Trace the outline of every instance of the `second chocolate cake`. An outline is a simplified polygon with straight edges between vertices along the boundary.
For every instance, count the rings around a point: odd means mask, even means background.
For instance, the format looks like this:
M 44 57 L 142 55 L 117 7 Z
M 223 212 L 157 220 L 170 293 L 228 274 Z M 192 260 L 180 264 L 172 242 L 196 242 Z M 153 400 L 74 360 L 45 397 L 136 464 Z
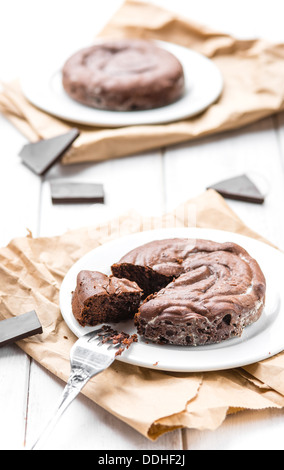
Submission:
M 242 334 L 244 328 L 259 319 L 264 308 L 266 285 L 264 276 L 257 262 L 241 247 L 233 243 L 218 243 L 206 240 L 172 239 L 151 242 L 130 252 L 111 268 L 116 277 L 124 277 L 136 282 L 144 291 L 146 298 L 135 316 L 135 321 L 138 333 L 146 339 L 154 342 L 193 346 L 217 343 Z
M 172 53 L 150 41 L 139 39 L 118 39 L 114 40 L 106 40 L 77 52 L 70 57 L 63 66 L 62 75 L 62 82 L 65 91 L 72 99 L 90 107 L 106 110 L 119 111 L 130 111 L 151 109 L 165 106 L 175 102 L 183 95 L 185 88 L 185 81 L 183 68 L 180 62 Z

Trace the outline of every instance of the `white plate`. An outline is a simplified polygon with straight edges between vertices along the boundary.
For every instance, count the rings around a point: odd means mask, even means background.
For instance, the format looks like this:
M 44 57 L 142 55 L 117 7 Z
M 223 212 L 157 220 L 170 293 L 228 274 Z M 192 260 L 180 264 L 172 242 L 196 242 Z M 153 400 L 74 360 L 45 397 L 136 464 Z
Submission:
M 240 235 L 223 231 L 192 228 L 174 228 L 142 232 L 118 239 L 100 246 L 83 257 L 70 269 L 63 282 L 60 293 L 60 305 L 62 314 L 66 322 L 74 334 L 78 337 L 96 328 L 81 327 L 73 316 L 71 306 L 71 291 L 75 288 L 77 275 L 82 269 L 97 270 L 106 274 L 110 274 L 110 266 L 131 250 L 153 240 L 179 237 L 198 238 L 211 240 L 219 242 L 234 242 L 242 246 L 258 261 L 267 281 L 267 293 L 266 304 L 263 314 L 259 320 L 245 329 L 241 338 L 233 338 L 219 344 L 196 347 L 148 344 L 140 337 L 118 360 L 135 365 L 169 371 L 188 372 L 196 372 L 228 369 L 247 365 L 270 357 L 284 350 L 284 313 L 280 308 L 284 301 L 283 288 L 279 285 L 283 275 L 284 257 L 282 253 L 268 245 Z M 131 334 L 136 332 L 132 321 L 128 321 L 113 326 Z
M 65 120 L 84 125 L 104 127 L 113 127 L 154 124 L 167 123 L 191 117 L 202 112 L 219 98 L 223 88 L 223 81 L 220 71 L 211 60 L 189 49 L 173 44 L 160 41 L 155 41 L 162 47 L 173 53 L 182 63 L 185 75 L 186 87 L 184 96 L 175 103 L 164 107 L 151 110 L 124 112 L 99 110 L 85 106 L 71 99 L 65 92 L 62 85 L 61 62 L 57 64 L 52 63 L 42 64 L 37 63 L 36 69 L 28 67 L 21 79 L 21 86 L 24 94 L 31 103 L 42 110 Z

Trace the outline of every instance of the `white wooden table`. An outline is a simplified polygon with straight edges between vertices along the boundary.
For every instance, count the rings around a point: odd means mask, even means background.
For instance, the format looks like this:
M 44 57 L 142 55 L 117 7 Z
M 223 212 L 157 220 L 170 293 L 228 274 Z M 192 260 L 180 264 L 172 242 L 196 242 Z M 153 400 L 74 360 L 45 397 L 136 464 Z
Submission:
M 270 187 L 265 206 L 260 206 L 238 202 L 228 202 L 238 215 L 254 230 L 259 232 L 284 250 L 284 221 L 283 212 L 284 190 L 284 114 L 261 121 L 245 129 L 189 143 L 103 163 L 63 168 L 58 164 L 41 180 L 21 164 L 18 152 L 27 141 L 0 115 L 0 185 L 1 219 L 0 242 L 2 247 L 16 236 L 25 236 L 27 227 L 36 236 L 56 235 L 70 229 L 87 225 L 91 217 L 98 222 L 134 207 L 144 215 L 157 215 L 174 208 L 180 203 L 203 192 L 208 184 L 241 173 L 253 171 L 264 177 Z M 159 450 L 201 450 L 283 449 L 284 421 L 283 411 L 267 410 L 256 412 L 245 411 L 227 418 L 221 427 L 214 432 L 183 430 L 167 434 L 153 443 L 81 395 L 63 416 L 48 443 L 48 449 Z M 7 80 L 16 78 L 29 59 L 41 51 L 74 50 L 81 44 L 88 44 L 122 1 L 66 0 L 55 1 L 19 0 L 0 1 L 0 79 Z M 23 449 L 32 443 L 43 424 L 48 420 L 63 389 L 64 384 L 32 360 L 15 345 L 0 348 L 0 450 Z M 195 3 L 184 0 L 167 1 L 154 1 L 200 22 L 244 38 L 260 36 L 284 43 L 282 0 L 254 1 L 199 0 Z M 106 204 L 102 206 L 55 206 L 51 204 L 48 180 L 60 176 L 80 180 L 103 182 L 106 192 Z M 139 187 L 148 180 L 147 192 L 142 194 Z

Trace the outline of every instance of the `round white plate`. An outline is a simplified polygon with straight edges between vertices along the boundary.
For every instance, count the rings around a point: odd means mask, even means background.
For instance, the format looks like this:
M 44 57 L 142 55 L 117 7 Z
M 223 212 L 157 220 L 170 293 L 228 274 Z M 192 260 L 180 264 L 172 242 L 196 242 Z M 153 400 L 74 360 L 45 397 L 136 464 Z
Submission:
M 85 106 L 71 99 L 65 92 L 62 85 L 62 76 L 61 71 L 62 63 L 58 64 L 50 63 L 37 65 L 36 69 L 28 68 L 21 78 L 21 85 L 23 93 L 31 103 L 42 110 L 62 119 L 84 125 L 104 127 L 115 127 L 167 123 L 191 117 L 202 112 L 219 98 L 223 88 L 223 81 L 220 71 L 211 60 L 189 49 L 173 44 L 160 41 L 155 41 L 162 47 L 173 53 L 182 63 L 185 75 L 186 89 L 183 97 L 175 103 L 164 107 L 151 110 L 124 112 L 99 110 Z
M 242 246 L 258 261 L 267 281 L 267 293 L 266 304 L 263 314 L 259 320 L 245 329 L 241 338 L 233 338 L 218 344 L 199 347 L 163 345 L 147 343 L 140 337 L 118 360 L 135 365 L 162 370 L 182 372 L 196 372 L 228 369 L 247 365 L 270 357 L 284 350 L 284 313 L 280 308 L 284 301 L 283 288 L 279 285 L 282 278 L 284 259 L 284 254 L 264 243 L 236 234 L 218 230 L 190 228 L 173 228 L 137 233 L 105 244 L 90 252 L 77 262 L 73 266 L 67 274 L 63 282 L 60 293 L 60 308 L 65 321 L 76 336 L 79 337 L 97 328 L 81 327 L 73 316 L 71 306 L 71 291 L 75 289 L 77 274 L 82 270 L 96 270 L 110 275 L 110 266 L 131 250 L 153 240 L 179 237 L 198 238 L 211 240 L 219 242 L 234 242 Z M 136 332 L 132 320 L 111 326 L 131 334 Z

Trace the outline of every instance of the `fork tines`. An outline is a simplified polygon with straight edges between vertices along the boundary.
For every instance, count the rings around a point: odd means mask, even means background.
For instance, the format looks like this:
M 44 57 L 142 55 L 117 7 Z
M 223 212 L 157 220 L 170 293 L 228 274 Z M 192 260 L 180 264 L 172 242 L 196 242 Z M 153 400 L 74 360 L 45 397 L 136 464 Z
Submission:
M 137 342 L 137 335 L 133 335 L 131 336 L 127 333 L 123 332 L 119 332 L 108 325 L 104 325 L 96 331 L 95 339 L 99 339 L 98 345 L 101 346 L 106 343 L 110 343 L 108 348 L 117 348 L 117 346 L 121 346 L 118 350 L 117 355 L 122 353 L 124 349 L 129 347 L 132 342 Z

